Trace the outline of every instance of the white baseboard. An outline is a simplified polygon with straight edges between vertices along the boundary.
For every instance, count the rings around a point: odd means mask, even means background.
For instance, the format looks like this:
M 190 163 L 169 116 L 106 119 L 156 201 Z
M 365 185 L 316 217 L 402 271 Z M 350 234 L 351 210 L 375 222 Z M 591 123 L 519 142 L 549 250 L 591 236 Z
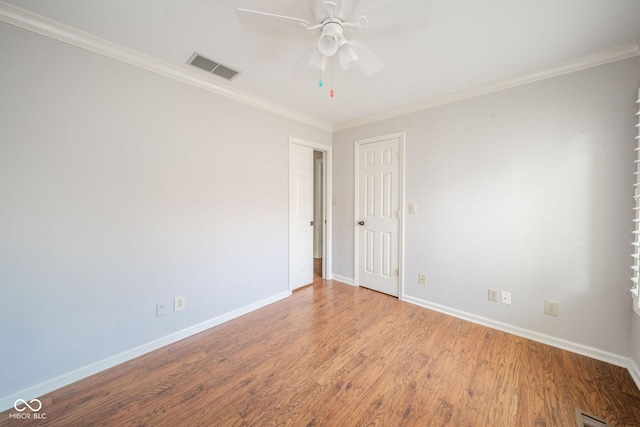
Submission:
M 152 341 L 115 355 L 43 382 L 7 396 L 0 397 L 0 411 L 11 409 L 17 399 L 29 400 L 46 394 L 65 386 L 155 350 L 211 328 L 261 308 L 290 296 L 291 291 L 281 293 L 208 320 Z
M 438 304 L 426 301 L 415 297 L 404 295 L 403 300 L 410 303 L 488 327 L 555 347 L 628 369 L 631 373 L 630 365 L 631 359 L 595 348 L 576 343 L 544 334 L 511 325 L 451 308 Z
M 630 359 L 628 370 L 629 370 L 631 376 L 635 383 L 639 390 L 640 388 L 640 366 L 632 359 Z
M 287 291 L 211 319 L 102 360 L 17 392 L 0 398 L 0 411 L 9 410 L 17 399 L 29 400 L 46 394 L 65 386 L 180 340 L 231 320 L 288 297 L 292 293 Z M 631 359 L 590 347 L 513 326 L 430 302 L 411 296 L 403 295 L 403 300 L 410 303 L 472 322 L 566 350 L 619 366 L 627 368 L 636 384 L 640 390 L 640 367 Z M 334 274 L 333 279 L 343 283 L 354 286 L 354 280 Z
M 334 274 L 333 273 L 332 279 L 352 286 L 355 286 L 354 280 L 353 279 L 338 275 Z

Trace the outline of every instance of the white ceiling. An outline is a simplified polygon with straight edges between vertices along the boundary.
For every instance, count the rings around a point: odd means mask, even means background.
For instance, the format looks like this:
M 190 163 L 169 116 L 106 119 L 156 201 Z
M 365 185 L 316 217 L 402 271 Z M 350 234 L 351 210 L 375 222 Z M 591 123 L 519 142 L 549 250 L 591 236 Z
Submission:
M 206 76 L 217 84 L 230 86 L 332 124 L 341 123 L 491 82 L 634 41 L 640 36 L 640 0 L 430 0 L 393 0 L 389 6 L 400 12 L 427 4 L 426 13 L 405 26 L 358 37 L 385 63 L 385 68 L 373 77 L 367 77 L 355 68 L 345 71 L 336 66 L 333 73 L 334 99 L 329 97 L 330 77 L 325 75 L 323 88 L 318 88 L 319 72 L 298 61 L 315 41 L 301 30 L 299 38 L 263 34 L 240 28 L 234 9 L 242 7 L 309 18 L 310 1 L 290 0 L 7 0 L 6 2 L 201 75 L 207 74 L 185 63 L 194 51 L 243 72 L 230 83 L 214 75 Z

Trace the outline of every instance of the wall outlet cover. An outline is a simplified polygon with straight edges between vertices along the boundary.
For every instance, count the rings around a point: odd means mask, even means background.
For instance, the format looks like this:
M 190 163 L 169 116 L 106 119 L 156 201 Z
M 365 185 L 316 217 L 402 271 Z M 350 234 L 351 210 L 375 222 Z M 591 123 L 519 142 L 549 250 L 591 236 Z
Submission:
M 559 303 L 555 301 L 547 300 L 545 300 L 545 306 L 544 313 L 548 315 L 557 316 L 559 315 Z
M 184 296 L 178 296 L 174 298 L 174 312 L 177 312 L 185 309 L 186 307 L 186 297 Z

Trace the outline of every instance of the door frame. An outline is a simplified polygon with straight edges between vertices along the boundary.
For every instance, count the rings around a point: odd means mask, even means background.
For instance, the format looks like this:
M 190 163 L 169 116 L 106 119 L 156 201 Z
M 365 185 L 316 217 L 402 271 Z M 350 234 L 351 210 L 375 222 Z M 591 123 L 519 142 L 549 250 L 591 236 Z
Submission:
M 359 151 L 361 145 L 399 138 L 399 143 L 400 162 L 399 167 L 399 212 L 398 239 L 398 264 L 399 268 L 398 279 L 398 300 L 404 300 L 404 238 L 405 230 L 404 221 L 405 211 L 404 207 L 405 203 L 405 147 L 406 131 L 400 131 L 389 134 L 356 140 L 354 144 L 354 168 L 355 172 L 354 203 L 354 220 L 353 224 L 354 230 L 354 282 L 355 286 L 360 286 L 359 269 L 359 236 L 360 228 L 356 224 L 360 220 L 359 203 Z
M 317 214 L 315 203 L 319 200 L 316 200 L 316 192 L 320 192 L 320 205 L 321 211 L 319 212 L 319 216 L 324 219 L 324 158 L 320 159 L 314 159 L 314 222 Z M 316 231 L 314 228 L 314 241 L 313 254 L 315 259 L 318 254 L 321 258 L 323 255 L 323 246 L 317 247 L 316 235 Z M 324 223 L 321 221 L 320 227 L 321 239 L 321 243 L 324 242 Z
M 289 157 L 288 168 L 288 176 L 290 177 L 292 172 L 291 149 L 292 144 L 299 145 L 311 148 L 324 153 L 323 172 L 323 215 L 326 222 L 323 227 L 322 260 L 322 277 L 327 280 L 332 280 L 332 206 L 329 202 L 332 198 L 332 147 L 325 145 L 290 136 L 289 138 L 288 153 Z M 293 280 L 291 268 L 293 261 L 292 241 L 293 237 L 293 222 L 288 210 L 288 286 L 289 292 L 293 292 Z M 288 184 L 288 204 L 290 200 L 290 189 Z

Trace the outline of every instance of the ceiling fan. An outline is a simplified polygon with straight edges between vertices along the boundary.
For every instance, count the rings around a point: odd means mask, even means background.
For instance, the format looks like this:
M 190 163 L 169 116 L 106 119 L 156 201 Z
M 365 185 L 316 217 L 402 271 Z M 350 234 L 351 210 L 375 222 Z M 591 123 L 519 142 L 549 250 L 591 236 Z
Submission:
M 312 18 L 305 19 L 266 12 L 241 8 L 237 9 L 237 15 L 240 23 L 255 28 L 286 30 L 312 34 L 318 37 L 316 42 L 305 56 L 309 56 L 309 64 L 324 72 L 335 57 L 341 68 L 345 70 L 355 66 L 368 76 L 372 76 L 380 71 L 384 66 L 383 62 L 360 41 L 350 38 L 350 32 L 355 31 L 362 32 L 396 24 L 393 20 L 398 18 L 398 8 L 403 8 L 403 5 L 396 5 L 393 13 L 386 10 L 393 0 L 312 0 L 311 10 Z M 404 15 L 400 21 L 415 11 L 404 9 Z M 369 19 L 371 15 L 376 21 L 372 27 Z M 421 3 L 421 0 L 411 3 Z

